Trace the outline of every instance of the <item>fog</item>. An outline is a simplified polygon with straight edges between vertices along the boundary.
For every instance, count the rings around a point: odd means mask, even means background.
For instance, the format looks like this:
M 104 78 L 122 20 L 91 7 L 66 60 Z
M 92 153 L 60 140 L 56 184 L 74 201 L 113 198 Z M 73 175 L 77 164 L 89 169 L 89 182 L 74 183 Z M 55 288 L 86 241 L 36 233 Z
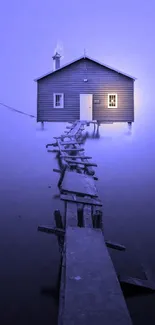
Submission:
M 52 56 L 58 40 L 61 42 L 63 54 L 62 65 L 82 55 L 85 47 L 88 56 L 114 67 L 138 78 L 135 82 L 135 120 L 130 133 L 126 124 L 104 125 L 100 127 L 99 137 L 92 137 L 93 128 L 87 128 L 89 136 L 85 143 L 86 154 L 90 155 L 98 165 L 96 173 L 99 178 L 97 185 L 99 196 L 103 202 L 103 213 L 105 233 L 106 238 L 126 245 L 127 252 L 113 252 L 112 256 L 116 269 L 122 274 L 143 277 L 141 262 L 153 273 L 155 272 L 154 246 L 155 186 L 155 129 L 154 125 L 155 113 L 153 97 L 155 86 L 154 78 L 155 72 L 154 58 L 155 52 L 153 33 L 155 26 L 155 2 L 143 3 L 139 1 L 116 1 L 74 2 L 68 1 L 56 3 L 47 0 L 43 2 L 33 1 L 17 2 L 6 1 L 1 5 L 0 20 L 0 102 L 17 109 L 36 116 L 36 83 L 32 80 L 52 69 Z M 46 123 L 43 132 L 35 118 L 12 111 L 5 106 L 0 105 L 1 118 L 0 127 L 0 251 L 1 265 L 0 269 L 1 305 L 2 311 L 0 317 L 0 324 L 30 324 L 36 322 L 40 324 L 56 324 L 58 306 L 54 298 L 40 295 L 41 286 L 55 286 L 57 280 L 60 257 L 56 237 L 37 232 L 38 224 L 53 224 L 53 211 L 59 207 L 63 214 L 64 209 L 63 202 L 54 196 L 59 193 L 57 185 L 59 175 L 51 170 L 57 167 L 56 154 L 46 152 L 45 144 L 52 142 L 52 137 L 64 132 L 66 123 Z M 128 307 L 136 325 L 147 321 L 150 325 L 155 323 L 155 312 L 153 312 L 154 295 L 127 298 Z

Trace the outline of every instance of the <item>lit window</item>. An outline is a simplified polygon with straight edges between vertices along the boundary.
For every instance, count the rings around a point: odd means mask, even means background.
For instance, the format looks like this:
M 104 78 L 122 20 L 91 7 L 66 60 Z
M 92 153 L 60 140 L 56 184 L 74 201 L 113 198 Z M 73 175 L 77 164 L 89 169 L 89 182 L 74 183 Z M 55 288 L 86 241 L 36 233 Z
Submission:
M 117 94 L 108 94 L 108 108 L 117 108 Z
M 63 108 L 64 106 L 64 94 L 60 93 L 54 93 L 54 108 Z

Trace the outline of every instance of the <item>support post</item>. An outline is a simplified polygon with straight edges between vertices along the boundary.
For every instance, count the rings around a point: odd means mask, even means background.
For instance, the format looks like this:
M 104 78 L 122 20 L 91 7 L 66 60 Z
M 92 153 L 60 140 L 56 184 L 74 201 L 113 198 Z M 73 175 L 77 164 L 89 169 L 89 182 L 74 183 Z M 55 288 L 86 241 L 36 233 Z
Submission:
M 96 123 L 94 123 L 94 132 L 95 134 L 96 127 Z

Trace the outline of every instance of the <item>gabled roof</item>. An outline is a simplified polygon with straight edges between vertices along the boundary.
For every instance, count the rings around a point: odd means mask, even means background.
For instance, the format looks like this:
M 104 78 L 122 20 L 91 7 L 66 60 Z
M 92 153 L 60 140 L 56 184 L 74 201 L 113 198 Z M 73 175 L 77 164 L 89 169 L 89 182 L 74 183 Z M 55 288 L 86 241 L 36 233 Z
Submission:
M 90 56 L 83 56 L 85 55 L 82 56 L 75 60 L 70 62 L 71 63 L 66 64 L 62 66 L 58 69 L 53 71 L 51 71 L 35 79 L 34 81 L 37 81 L 43 78 L 52 74 L 54 74 L 58 71 L 59 71 L 72 64 L 78 61 L 83 59 L 87 59 L 91 61 L 100 65 L 101 66 L 105 67 L 118 73 L 130 78 L 134 80 L 138 79 L 134 77 L 129 75 L 114 68 L 100 62 L 89 57 Z

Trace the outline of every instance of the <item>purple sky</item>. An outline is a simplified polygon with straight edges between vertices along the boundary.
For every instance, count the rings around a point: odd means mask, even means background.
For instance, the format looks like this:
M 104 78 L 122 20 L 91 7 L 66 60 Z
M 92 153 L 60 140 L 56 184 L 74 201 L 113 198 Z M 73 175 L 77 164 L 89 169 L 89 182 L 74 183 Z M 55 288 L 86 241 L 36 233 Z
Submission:
M 154 79 L 155 73 L 155 47 L 154 42 L 155 20 L 155 1 L 153 0 L 146 2 L 138 0 L 111 0 L 106 1 L 102 0 L 91 1 L 78 0 L 80 1 L 68 0 L 57 1 L 45 0 L 44 1 L 32 0 L 12 1 L 6 0 L 1 2 L 0 15 L 0 101 L 19 109 L 35 114 L 36 112 L 36 85 L 33 80 L 37 77 L 47 72 L 52 69 L 52 56 L 58 40 L 62 42 L 64 50 L 64 57 L 61 64 L 64 64 L 82 55 L 85 47 L 88 55 L 95 59 L 121 70 L 138 78 L 135 85 L 135 96 L 136 112 L 146 112 L 147 106 L 147 116 L 149 116 L 148 111 L 152 111 L 152 94 L 155 90 L 155 83 Z

